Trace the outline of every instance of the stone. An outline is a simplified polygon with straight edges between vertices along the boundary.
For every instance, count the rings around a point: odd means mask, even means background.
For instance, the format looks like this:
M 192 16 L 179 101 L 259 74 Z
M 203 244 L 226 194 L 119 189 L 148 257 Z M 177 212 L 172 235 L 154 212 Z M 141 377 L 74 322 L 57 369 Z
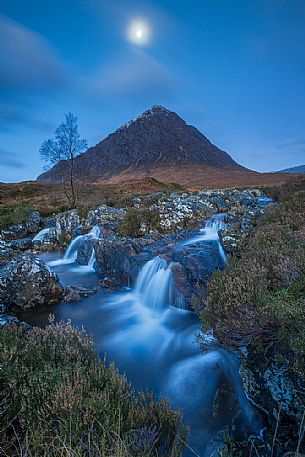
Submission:
M 98 288 L 91 289 L 83 288 L 83 287 L 68 285 L 65 289 L 64 301 L 69 303 L 72 302 L 78 301 L 91 295 L 97 292 Z
M 32 239 L 30 238 L 21 238 L 23 239 L 19 239 L 11 241 L 10 246 L 13 250 L 24 251 L 31 249 L 32 245 Z
M 75 209 L 56 215 L 55 220 L 55 224 L 57 236 L 59 236 L 63 233 L 67 233 L 68 232 L 72 234 L 75 229 L 80 225 L 80 217 L 76 209 Z
M 35 233 L 39 231 L 40 227 L 41 220 L 40 213 L 37 211 L 33 211 L 28 214 L 26 225 L 28 233 Z
M 0 301 L 8 305 L 9 309 L 19 310 L 55 304 L 61 300 L 64 294 L 64 289 L 60 283 L 57 276 L 38 256 L 31 254 L 24 254 L 9 262 L 2 270 L 0 280 Z
M 27 236 L 28 232 L 26 224 L 16 224 L 8 227 L 2 230 L 2 237 L 7 241 L 22 238 Z

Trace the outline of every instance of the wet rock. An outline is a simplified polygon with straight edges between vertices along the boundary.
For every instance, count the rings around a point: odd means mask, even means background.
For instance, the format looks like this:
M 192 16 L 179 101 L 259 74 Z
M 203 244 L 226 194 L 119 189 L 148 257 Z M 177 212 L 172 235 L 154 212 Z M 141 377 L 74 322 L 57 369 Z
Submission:
M 49 305 L 57 303 L 63 296 L 64 290 L 58 279 L 57 275 L 37 256 L 32 254 L 25 254 L 19 256 L 7 264 L 1 271 L 0 284 L 0 301 L 8 305 L 10 309 L 23 309 L 32 308 L 44 305 Z
M 140 241 L 122 238 L 121 239 L 111 240 L 94 240 L 94 245 L 96 262 L 94 268 L 104 279 L 106 277 L 114 280 L 117 285 L 129 285 L 135 282 L 138 273 L 145 260 L 150 258 L 148 254 L 137 255 L 143 250 L 143 246 Z M 91 240 L 87 240 L 84 244 L 88 246 L 84 249 L 88 249 Z M 88 259 L 88 254 L 86 256 Z
M 72 285 L 65 287 L 65 290 L 64 301 L 69 303 L 71 302 L 78 301 L 91 295 L 97 292 L 98 288 L 90 289 L 85 288 L 76 286 L 70 286 Z
M 28 250 L 32 248 L 32 239 L 30 238 L 24 238 L 20 239 L 11 241 L 10 246 L 13 250 L 24 251 Z
M 207 286 L 207 282 L 214 271 L 223 268 L 224 264 L 223 260 L 220 255 L 218 241 L 210 241 L 190 246 L 185 246 L 180 249 L 173 252 L 172 261 L 176 262 L 181 266 L 173 267 L 173 272 L 175 277 L 177 288 L 184 295 L 189 302 L 195 294 L 203 292 Z
M 18 326 L 22 326 L 29 330 L 32 328 L 30 325 L 24 322 L 19 320 L 16 316 L 9 314 L 1 314 L 0 317 L 0 329 L 6 327 L 4 326 L 9 326 L 13 325 Z

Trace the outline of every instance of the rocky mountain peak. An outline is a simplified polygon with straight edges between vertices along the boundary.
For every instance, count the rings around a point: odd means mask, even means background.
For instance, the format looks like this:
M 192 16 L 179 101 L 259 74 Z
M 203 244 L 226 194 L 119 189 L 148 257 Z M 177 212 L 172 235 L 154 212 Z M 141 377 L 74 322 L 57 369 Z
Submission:
M 164 170 L 179 167 L 186 170 L 191 166 L 198 167 L 198 171 L 202 173 L 199 168 L 236 169 L 243 169 L 229 155 L 210 142 L 199 130 L 188 124 L 174 112 L 160 105 L 154 105 L 132 120 L 123 125 L 95 146 L 90 148 L 76 159 L 74 173 L 76 178 L 83 180 L 97 181 L 111 179 L 120 175 L 124 179 L 136 176 L 155 176 L 155 170 Z M 60 182 L 64 164 L 58 164 L 49 171 L 41 175 L 38 179 L 51 181 Z M 175 183 L 175 176 L 169 177 Z

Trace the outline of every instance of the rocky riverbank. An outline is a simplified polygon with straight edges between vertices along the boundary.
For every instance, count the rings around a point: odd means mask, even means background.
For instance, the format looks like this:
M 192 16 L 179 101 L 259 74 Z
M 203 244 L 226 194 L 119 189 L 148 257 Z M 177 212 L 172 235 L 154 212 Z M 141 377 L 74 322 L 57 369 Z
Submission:
M 158 193 L 133 197 L 127 202 L 125 207 L 117 208 L 101 205 L 82 216 L 76 209 L 45 218 L 37 212 L 30 213 L 27 222 L 2 229 L 0 247 L 0 260 L 2 267 L 2 279 L 0 285 L 0 299 L 7 309 L 14 309 L 52 304 L 65 296 L 55 274 L 34 254 L 63 247 L 71 240 L 84 235 L 77 249 L 76 260 L 79 264 L 87 264 L 94 251 L 94 267 L 104 285 L 115 287 L 128 286 L 135 283 L 135 279 L 145 262 L 158 255 L 163 257 L 171 267 L 176 286 L 176 296 L 173 301 L 174 305 L 181 306 L 181 299 L 189 308 L 194 297 L 200 295 L 206 288 L 208 280 L 214 270 L 223 268 L 224 260 L 220 255 L 219 250 L 223 246 L 228 254 L 237 255 L 239 245 L 246 236 L 258 217 L 263 214 L 270 201 L 259 189 L 250 189 L 243 191 L 234 189 L 215 191 Z M 204 227 L 205 221 L 214 213 L 218 213 L 223 226 L 217 228 L 220 239 L 212 239 L 200 247 L 195 243 L 199 228 Z M 66 295 L 68 300 L 87 294 L 70 288 Z M 99 237 L 86 236 L 94 224 L 98 228 Z M 122 236 L 124 226 L 133 236 Z M 184 244 L 184 240 L 194 237 L 194 244 Z M 137 225 L 132 225 L 130 214 L 136 217 Z

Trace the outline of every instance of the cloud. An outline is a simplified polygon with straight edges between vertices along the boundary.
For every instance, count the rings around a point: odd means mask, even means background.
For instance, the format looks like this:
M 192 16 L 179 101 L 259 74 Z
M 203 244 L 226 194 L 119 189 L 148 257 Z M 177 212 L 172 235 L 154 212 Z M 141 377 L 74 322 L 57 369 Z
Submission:
M 21 160 L 19 155 L 15 153 L 7 151 L 0 149 L 0 161 L 2 166 L 12 168 L 18 169 L 25 168 L 26 164 Z
M 275 146 L 276 149 L 291 149 L 291 148 L 295 149 L 299 149 L 304 150 L 305 146 L 305 138 L 290 138 L 282 141 Z
M 115 95 L 122 98 L 139 97 L 146 95 L 170 95 L 175 89 L 179 83 L 178 78 L 162 63 L 145 52 L 138 50 L 134 50 L 118 57 L 100 67 L 94 75 L 87 77 L 85 84 L 93 96 L 99 95 Z
M 0 83 L 2 87 L 8 89 L 39 90 L 49 88 L 57 88 L 65 84 L 67 77 L 67 70 L 65 65 L 51 45 L 41 35 L 6 17 L 0 14 Z
M 16 131 L 20 132 L 20 128 L 29 128 L 44 132 L 50 131 L 55 129 L 55 125 L 51 122 L 40 118 L 34 117 L 28 113 L 25 109 L 20 106 L 7 103 L 0 106 L 0 133 L 12 132 Z

